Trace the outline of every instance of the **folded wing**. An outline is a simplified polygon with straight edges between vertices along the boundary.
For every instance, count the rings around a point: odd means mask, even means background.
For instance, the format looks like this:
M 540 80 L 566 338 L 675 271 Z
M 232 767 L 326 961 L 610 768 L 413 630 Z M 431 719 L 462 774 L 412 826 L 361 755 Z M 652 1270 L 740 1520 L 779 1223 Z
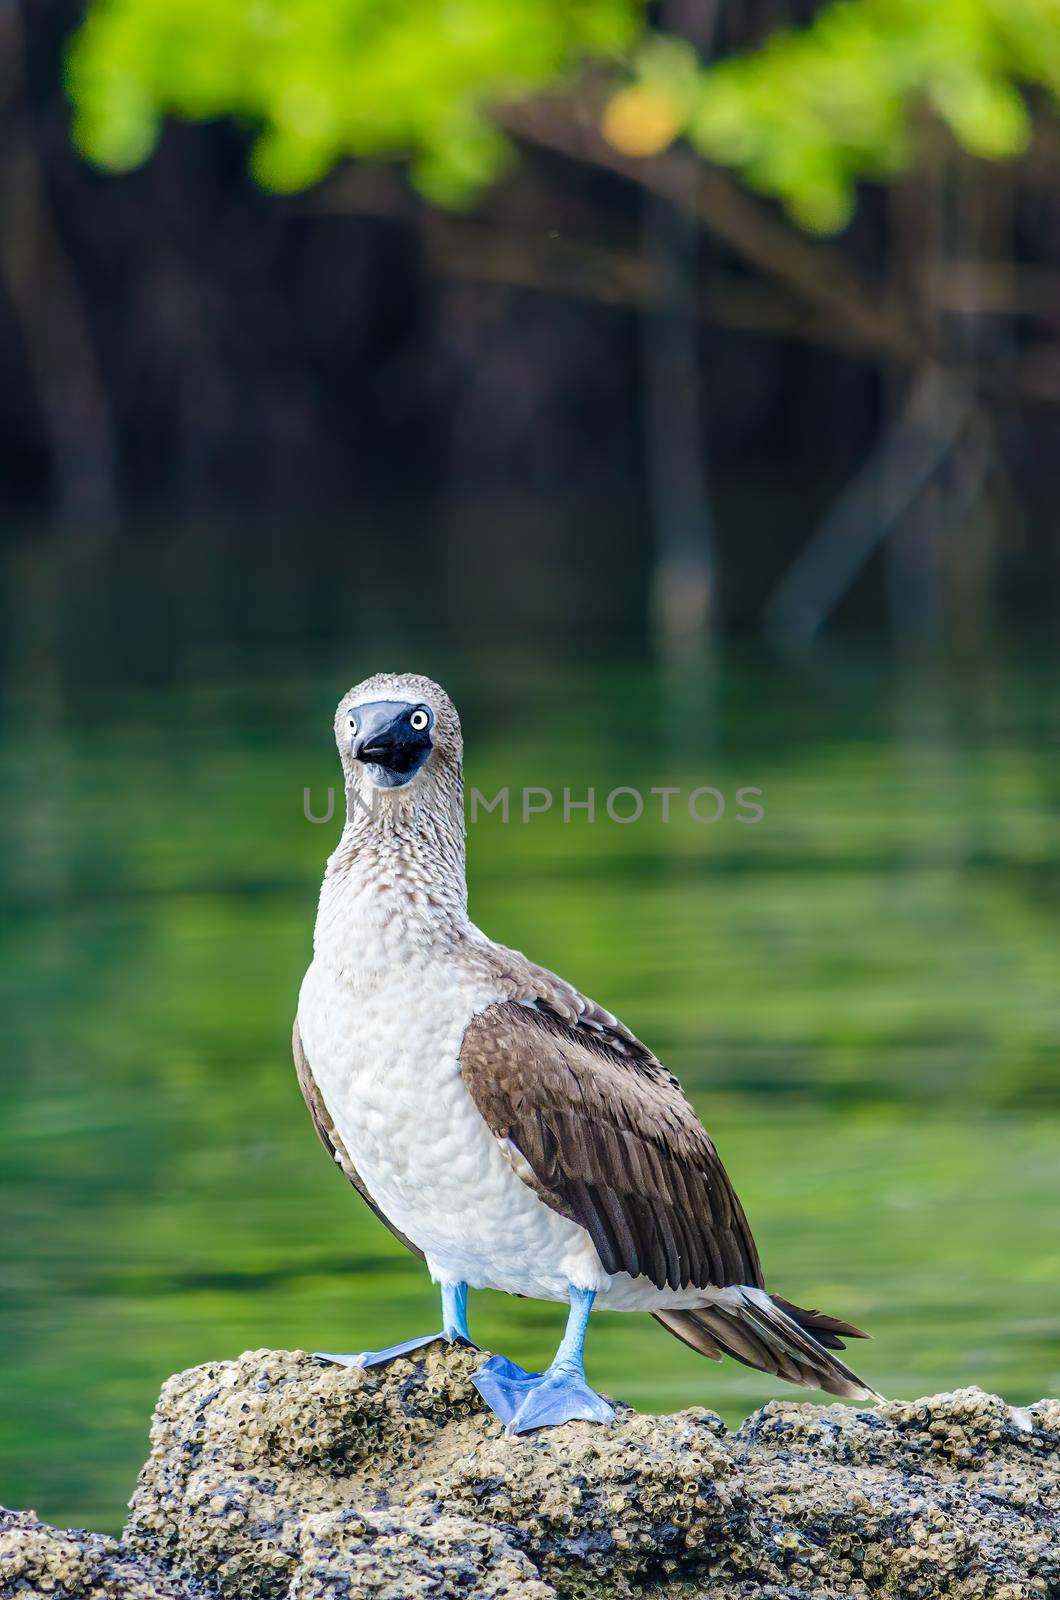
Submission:
M 662 1290 L 762 1284 L 761 1266 L 746 1218 L 711 1139 L 673 1077 L 652 1054 L 608 1014 L 585 1003 L 580 1016 L 542 999 L 496 1003 L 474 1017 L 465 1032 L 460 1058 L 462 1077 L 476 1106 L 512 1161 L 513 1168 L 549 1205 L 588 1230 L 606 1271 L 646 1277 Z

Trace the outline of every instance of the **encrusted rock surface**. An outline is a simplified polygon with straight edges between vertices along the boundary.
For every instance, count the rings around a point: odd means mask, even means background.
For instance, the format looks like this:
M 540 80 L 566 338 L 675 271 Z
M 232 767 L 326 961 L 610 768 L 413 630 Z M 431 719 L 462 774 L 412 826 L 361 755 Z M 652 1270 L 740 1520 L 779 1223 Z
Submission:
M 27 1600 L 38 1595 L 60 1600 L 75 1596 L 79 1600 L 152 1600 L 187 1600 L 187 1592 L 123 1550 L 116 1540 L 100 1534 L 60 1530 L 40 1522 L 33 1513 L 12 1512 L 0 1507 L 0 1595 Z
M 24 1517 L 0 1526 L 0 1594 L 166 1599 L 203 1594 L 230 1600 L 569 1600 L 646 1595 L 668 1600 L 898 1596 L 903 1600 L 1048 1600 L 1060 1596 L 1060 1401 L 1042 1401 L 1022 1412 L 975 1388 L 866 1410 L 776 1400 L 730 1434 L 714 1413 L 697 1407 L 666 1417 L 641 1416 L 621 1406 L 614 1428 L 577 1423 L 517 1439 L 506 1439 L 470 1383 L 480 1353 L 436 1346 L 382 1370 L 364 1372 L 323 1366 L 303 1353 L 260 1351 L 176 1375 L 163 1389 L 123 1542 L 59 1533 Z

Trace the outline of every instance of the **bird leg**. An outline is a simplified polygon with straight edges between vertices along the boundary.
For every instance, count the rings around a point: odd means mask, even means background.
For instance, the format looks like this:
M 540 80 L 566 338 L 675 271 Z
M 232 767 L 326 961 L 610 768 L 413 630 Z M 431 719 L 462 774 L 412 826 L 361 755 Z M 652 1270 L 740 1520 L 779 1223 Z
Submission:
M 440 1340 L 450 1343 L 457 1343 L 476 1348 L 469 1334 L 467 1322 L 467 1304 L 468 1288 L 465 1283 L 443 1283 L 441 1287 L 443 1326 L 441 1331 L 414 1338 L 378 1351 L 366 1351 L 354 1354 L 314 1353 L 318 1360 L 348 1367 L 366 1368 L 386 1363 Z
M 530 1373 L 503 1357 L 494 1356 L 481 1366 L 472 1379 L 487 1404 L 505 1424 L 507 1434 L 517 1434 L 541 1427 L 555 1426 L 571 1420 L 610 1422 L 616 1417 L 612 1406 L 587 1385 L 584 1368 L 584 1344 L 589 1316 L 596 1291 L 571 1287 L 569 1291 L 570 1309 L 565 1333 L 552 1362 L 544 1373 Z

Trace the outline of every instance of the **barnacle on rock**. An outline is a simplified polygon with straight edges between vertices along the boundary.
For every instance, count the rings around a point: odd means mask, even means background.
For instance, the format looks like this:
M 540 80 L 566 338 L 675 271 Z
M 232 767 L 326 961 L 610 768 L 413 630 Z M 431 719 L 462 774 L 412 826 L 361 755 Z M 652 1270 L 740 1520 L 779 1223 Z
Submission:
M 186 1590 L 124 1552 L 116 1540 L 99 1534 L 60 1530 L 41 1523 L 32 1512 L 18 1513 L 0 1508 L 0 1596 L 27 1600 L 46 1595 L 52 1600 L 143 1600 L 187 1600 Z
M 482 1352 L 438 1345 L 368 1372 L 324 1366 L 305 1353 L 260 1351 L 179 1374 L 163 1387 L 123 1543 L 52 1530 L 25 1516 L 0 1520 L 0 1594 L 68 1600 L 164 1600 L 201 1593 L 236 1600 L 658 1600 L 901 1596 L 905 1600 L 1041 1600 L 1060 1593 L 1060 1403 L 1046 1400 L 1018 1411 L 976 1388 L 863 1410 L 773 1401 L 732 1433 L 702 1407 L 663 1417 L 640 1416 L 623 1407 L 611 1428 L 581 1422 L 509 1440 L 482 1404 L 471 1380 Z

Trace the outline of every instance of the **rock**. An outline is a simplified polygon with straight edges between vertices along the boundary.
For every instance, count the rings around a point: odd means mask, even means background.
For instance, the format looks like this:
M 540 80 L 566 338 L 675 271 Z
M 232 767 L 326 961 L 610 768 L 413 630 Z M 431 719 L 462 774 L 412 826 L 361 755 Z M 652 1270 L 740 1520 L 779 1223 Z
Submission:
M 179 1374 L 164 1387 L 153 1424 L 151 1456 L 141 1473 L 122 1545 L 87 1535 L 64 1535 L 19 1518 L 6 1531 L 31 1549 L 23 1568 L 0 1565 L 0 1595 L 10 1569 L 29 1595 L 143 1597 L 206 1594 L 228 1600 L 609 1600 L 648 1594 L 662 1600 L 900 1596 L 904 1600 L 1045 1600 L 1060 1593 L 1060 1402 L 1042 1401 L 1022 1412 L 975 1388 L 866 1410 L 775 1401 L 730 1434 L 715 1414 L 698 1406 L 668 1417 L 641 1416 L 622 1406 L 613 1428 L 581 1423 L 509 1440 L 482 1404 L 470 1378 L 483 1355 L 468 1349 L 433 1346 L 384 1369 L 361 1371 L 325 1366 L 303 1353 L 260 1351 Z M 68 1581 L 59 1548 L 70 1551 Z
M 25 1597 L 48 1596 L 56 1600 L 171 1600 L 187 1600 L 187 1591 L 162 1577 L 148 1565 L 123 1552 L 116 1540 L 99 1534 L 60 1530 L 41 1523 L 33 1513 L 19 1513 L 0 1508 L 0 1595 Z

